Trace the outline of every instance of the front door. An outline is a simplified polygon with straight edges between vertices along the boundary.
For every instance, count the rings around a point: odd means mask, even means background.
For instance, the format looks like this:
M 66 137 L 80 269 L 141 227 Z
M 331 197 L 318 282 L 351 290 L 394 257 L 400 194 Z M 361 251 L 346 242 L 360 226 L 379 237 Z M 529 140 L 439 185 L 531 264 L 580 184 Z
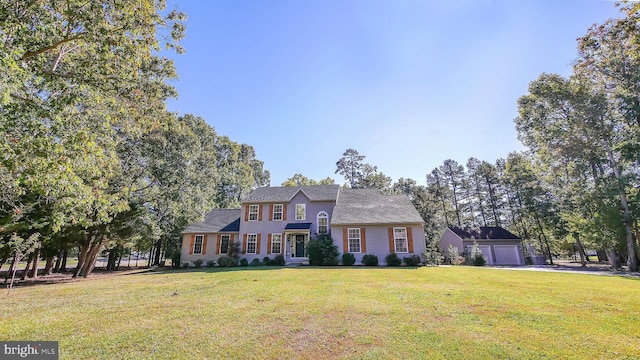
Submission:
M 294 256 L 297 257 L 305 257 L 305 235 L 296 234 L 295 237 L 295 251 Z

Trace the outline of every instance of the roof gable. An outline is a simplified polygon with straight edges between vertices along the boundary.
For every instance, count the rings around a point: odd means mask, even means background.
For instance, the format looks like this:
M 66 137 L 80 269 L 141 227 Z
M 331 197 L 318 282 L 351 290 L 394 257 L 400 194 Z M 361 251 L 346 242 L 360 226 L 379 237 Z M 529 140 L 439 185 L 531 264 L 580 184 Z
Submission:
M 318 185 L 316 186 L 292 186 L 270 187 L 261 187 L 254 190 L 241 201 L 244 203 L 263 203 L 290 202 L 300 191 L 311 201 L 336 201 L 338 196 L 339 186 L 337 185 Z
M 387 195 L 383 194 L 377 189 L 341 189 L 332 216 L 331 225 L 370 224 L 408 224 L 423 223 L 423 220 L 407 196 L 403 195 Z
M 467 227 L 463 228 L 459 227 L 448 227 L 452 231 L 462 239 L 489 240 L 520 240 L 522 239 L 507 230 L 501 227 Z

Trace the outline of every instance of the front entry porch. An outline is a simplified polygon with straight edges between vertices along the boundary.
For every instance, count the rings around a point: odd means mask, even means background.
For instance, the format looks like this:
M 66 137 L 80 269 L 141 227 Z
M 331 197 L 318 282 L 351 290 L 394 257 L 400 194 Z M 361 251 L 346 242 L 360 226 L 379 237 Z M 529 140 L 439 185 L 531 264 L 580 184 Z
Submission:
M 308 261 L 308 256 L 306 247 L 310 236 L 311 223 L 289 223 L 285 228 L 285 260 L 289 263 L 304 263 Z
M 306 250 L 306 246 L 308 242 L 309 237 L 309 233 L 293 233 L 289 234 L 286 234 L 286 253 L 285 260 L 295 262 L 300 262 L 308 260 L 308 256 Z

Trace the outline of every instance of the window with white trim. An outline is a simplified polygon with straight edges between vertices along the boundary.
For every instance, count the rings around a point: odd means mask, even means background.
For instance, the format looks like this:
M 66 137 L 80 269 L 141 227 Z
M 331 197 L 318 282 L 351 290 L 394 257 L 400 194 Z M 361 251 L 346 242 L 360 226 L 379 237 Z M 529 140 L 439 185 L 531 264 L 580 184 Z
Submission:
M 282 234 L 278 233 L 274 233 L 273 235 L 272 233 L 271 249 L 271 253 L 274 254 L 279 254 L 281 253 L 282 245 Z
M 305 220 L 306 218 L 306 204 L 296 204 L 296 208 L 295 219 L 298 220 Z
M 407 232 L 405 227 L 401 227 L 397 228 L 394 228 L 393 231 L 394 235 L 395 251 L 397 253 L 408 253 L 408 247 Z
M 249 218 L 248 216 L 249 221 L 257 221 L 258 219 L 259 205 L 249 205 Z
M 274 204 L 273 207 L 273 219 L 274 221 L 278 221 L 282 220 L 283 216 L 283 205 L 281 204 Z
M 322 211 L 317 215 L 317 233 L 320 234 L 324 234 L 328 233 L 328 215 L 326 212 Z
M 348 241 L 349 253 L 360 253 L 361 251 L 361 246 L 360 229 L 358 228 L 349 228 L 348 231 Z
M 201 254 L 203 245 L 204 235 L 196 235 L 195 238 L 194 245 L 193 254 Z
M 246 253 L 249 254 L 256 254 L 257 240 L 257 234 L 248 234 L 247 237 L 247 242 Z
M 226 234 L 227 235 L 221 235 L 220 251 L 218 251 L 222 254 L 227 254 L 228 252 L 230 241 L 230 235 Z

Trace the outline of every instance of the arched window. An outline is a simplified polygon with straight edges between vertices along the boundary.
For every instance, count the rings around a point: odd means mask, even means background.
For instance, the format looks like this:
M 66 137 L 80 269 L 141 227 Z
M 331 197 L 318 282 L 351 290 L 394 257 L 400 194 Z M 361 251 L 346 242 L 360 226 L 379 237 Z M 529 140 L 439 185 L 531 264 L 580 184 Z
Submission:
M 320 234 L 324 234 L 328 233 L 328 215 L 326 212 L 322 211 L 317 215 L 317 233 Z

